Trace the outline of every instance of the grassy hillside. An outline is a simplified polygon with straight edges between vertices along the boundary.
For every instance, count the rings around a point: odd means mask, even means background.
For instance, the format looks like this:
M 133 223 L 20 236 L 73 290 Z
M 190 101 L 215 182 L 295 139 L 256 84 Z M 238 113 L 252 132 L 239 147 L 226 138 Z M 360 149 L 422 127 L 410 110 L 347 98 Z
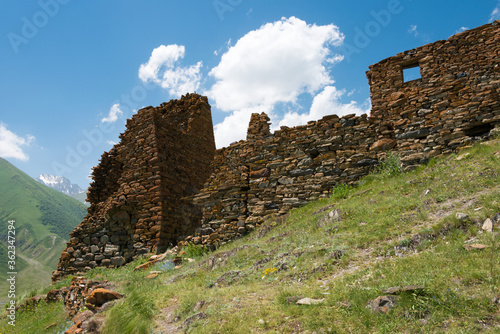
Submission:
M 156 279 L 145 279 L 149 272 L 131 270 L 146 260 L 140 260 L 118 269 L 95 268 L 86 277 L 112 281 L 117 291 L 127 296 L 104 313 L 105 321 L 102 333 L 291 333 L 498 333 L 500 329 L 500 305 L 495 297 L 500 297 L 500 222 L 493 223 L 493 233 L 482 229 L 486 218 L 494 219 L 500 211 L 500 142 L 496 140 L 429 163 L 417 171 L 401 172 L 394 156 L 387 161 L 381 171 L 362 179 L 356 188 L 340 186 L 333 189 L 331 197 L 291 211 L 288 217 L 269 221 L 246 237 L 225 245 L 213 253 L 206 254 L 196 246 L 185 247 L 183 266 L 175 269 L 166 262 L 149 269 L 163 271 Z M 59 329 L 66 324 L 60 306 L 43 304 L 33 311 L 22 312 L 18 316 L 17 330 L 31 333 L 52 324 Z M 391 296 L 387 313 L 373 312 L 368 305 L 379 296 Z M 45 314 L 57 309 L 59 320 L 44 318 Z M 297 305 L 302 298 L 312 298 L 312 305 Z M 415 286 L 394 295 L 395 287 Z
M 15 220 L 16 240 L 18 282 L 17 288 L 20 293 L 30 289 L 35 285 L 46 284 L 50 282 L 50 275 L 55 268 L 61 252 L 69 238 L 69 233 L 82 219 L 86 213 L 85 206 L 72 198 L 40 184 L 5 160 L 0 159 L 0 220 L 0 250 L 0 279 L 4 280 L 8 271 L 6 267 L 7 259 L 6 253 L 7 225 L 9 220 Z M 6 301 L 5 285 L 1 284 L 0 289 L 0 301 Z

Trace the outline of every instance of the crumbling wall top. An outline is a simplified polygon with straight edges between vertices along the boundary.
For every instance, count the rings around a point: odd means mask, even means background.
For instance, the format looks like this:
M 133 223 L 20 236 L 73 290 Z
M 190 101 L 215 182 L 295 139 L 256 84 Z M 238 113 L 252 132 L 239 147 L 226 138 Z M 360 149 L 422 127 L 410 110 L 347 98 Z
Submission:
M 270 135 L 270 122 L 269 124 L 270 119 L 266 113 L 262 112 L 261 114 L 253 113 L 251 116 L 247 133 L 247 140 L 255 140 L 262 139 Z

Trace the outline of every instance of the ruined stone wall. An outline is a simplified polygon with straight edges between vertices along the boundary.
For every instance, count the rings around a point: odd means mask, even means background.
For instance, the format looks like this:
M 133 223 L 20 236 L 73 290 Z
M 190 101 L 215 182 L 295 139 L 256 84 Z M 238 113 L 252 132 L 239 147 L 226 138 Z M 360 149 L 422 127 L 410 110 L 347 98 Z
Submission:
M 197 230 L 198 235 L 185 239 L 196 244 L 221 244 L 242 235 L 253 229 L 271 215 L 283 215 L 291 209 L 303 205 L 312 200 L 327 196 L 337 183 L 350 183 L 369 173 L 379 160 L 385 156 L 380 143 L 375 144 L 378 132 L 377 125 L 365 116 L 350 115 L 340 118 L 333 115 L 316 122 L 310 122 L 306 125 L 292 128 L 283 127 L 271 136 L 252 140 L 242 141 L 217 151 L 214 161 L 214 171 L 201 193 L 194 197 L 194 201 L 203 207 L 202 227 Z
M 273 215 L 281 215 L 293 208 L 327 195 L 337 183 L 352 183 L 368 173 L 385 155 L 388 150 L 397 151 L 407 169 L 423 163 L 433 157 L 452 152 L 457 148 L 488 137 L 491 129 L 500 124 L 500 21 L 452 36 L 446 41 L 440 41 L 398 54 L 371 66 L 367 74 L 369 80 L 372 103 L 371 117 L 350 115 L 340 118 L 332 116 L 294 128 L 283 128 L 271 135 L 265 128 L 266 115 L 253 114 L 251 119 L 247 139 L 217 151 L 214 161 L 214 172 L 202 191 L 194 200 L 203 207 L 202 225 L 194 235 L 187 237 L 186 241 L 210 246 L 219 245 L 242 235 Z M 405 82 L 402 71 L 411 67 L 419 67 L 422 78 Z
M 367 73 L 372 101 L 371 117 L 350 115 L 340 118 L 334 114 L 295 128 L 283 127 L 272 134 L 269 129 L 269 118 L 264 114 L 252 114 L 246 139 L 215 152 L 210 107 L 205 97 L 192 94 L 157 108 L 149 107 L 142 110 L 129 121 L 120 143 L 102 156 L 101 163 L 93 170 L 94 181 L 87 196 L 91 206 L 83 222 L 72 232 L 68 246 L 62 254 L 54 279 L 97 266 L 118 266 L 145 252 L 160 250 L 181 239 L 212 248 L 245 234 L 270 217 L 281 215 L 312 200 L 328 196 L 334 186 L 340 183 L 353 183 L 368 173 L 384 158 L 388 149 L 397 152 L 408 169 L 473 142 L 487 138 L 491 129 L 500 125 L 500 21 L 489 24 L 391 57 L 371 66 Z M 410 67 L 418 67 L 422 78 L 405 82 L 403 72 Z
M 398 140 L 398 151 L 434 151 L 438 153 L 446 153 L 480 136 L 487 134 L 500 119 L 498 112 L 500 105 L 499 87 L 500 73 L 500 20 L 480 27 L 454 35 L 447 40 L 443 40 L 401 53 L 371 66 L 367 74 L 369 80 L 372 105 L 371 117 L 379 119 L 387 129 L 384 135 Z M 420 68 L 421 79 L 404 82 L 403 71 L 412 67 Z
M 71 238 L 61 256 L 57 270 L 53 275 L 53 280 L 98 266 L 119 266 L 131 260 L 137 255 L 164 249 L 198 226 L 202 211 L 184 198 L 198 193 L 211 173 L 210 164 L 213 158 L 215 148 L 210 107 L 206 98 L 195 94 L 188 94 L 180 99 L 171 101 L 156 108 L 150 107 L 142 109 L 127 122 L 127 130 L 120 136 L 121 142 L 102 155 L 101 162 L 93 171 L 93 180 L 88 193 L 88 200 L 91 204 L 87 215 L 71 234 Z

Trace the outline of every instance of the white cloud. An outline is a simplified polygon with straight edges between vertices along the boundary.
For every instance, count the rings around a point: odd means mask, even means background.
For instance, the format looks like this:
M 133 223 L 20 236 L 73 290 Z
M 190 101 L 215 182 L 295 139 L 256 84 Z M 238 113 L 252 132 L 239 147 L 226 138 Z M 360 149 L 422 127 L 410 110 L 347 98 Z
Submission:
M 150 58 L 147 63 L 141 65 L 139 69 L 139 78 L 144 82 L 152 81 L 168 91 L 170 95 L 178 97 L 186 93 L 196 91 L 199 87 L 201 79 L 200 69 L 203 65 L 201 61 L 194 65 L 186 67 L 178 66 L 179 60 L 184 58 L 185 52 L 185 47 L 174 44 L 169 46 L 161 45 L 153 50 Z
M 123 111 L 120 108 L 120 104 L 118 103 L 116 104 L 114 104 L 110 109 L 108 116 L 101 119 L 101 122 L 107 122 L 112 123 L 117 121 L 119 117 L 119 116 L 123 115 Z
M 358 105 L 355 101 L 345 104 L 340 101 L 340 98 L 345 94 L 344 90 L 339 91 L 333 86 L 326 86 L 324 90 L 315 97 L 308 113 L 300 114 L 296 112 L 287 112 L 278 124 L 278 127 L 283 126 L 294 126 L 306 124 L 309 121 L 314 120 L 318 120 L 327 115 L 337 114 L 340 118 L 345 115 L 352 114 L 360 115 L 369 112 L 369 107 L 365 109 Z
M 310 24 L 292 16 L 272 23 L 268 23 L 246 34 L 233 45 L 231 39 L 219 50 L 214 51 L 215 56 L 222 54 L 219 64 L 209 71 L 209 75 L 214 81 L 213 85 L 202 92 L 207 95 L 215 102 L 215 107 L 222 111 L 231 112 L 223 121 L 215 125 L 215 134 L 217 147 L 226 146 L 235 141 L 245 138 L 250 114 L 254 112 L 267 112 L 275 124 L 291 126 L 305 123 L 312 119 L 317 119 L 331 113 L 344 114 L 365 112 L 354 102 L 344 104 L 339 100 L 344 93 L 333 86 L 334 81 L 330 73 L 330 67 L 343 60 L 343 56 L 335 53 L 332 48 L 342 46 L 344 38 L 338 27 L 332 24 L 319 26 L 315 24 Z M 202 62 L 188 67 L 178 66 L 178 62 L 184 57 L 185 50 L 184 46 L 175 45 L 161 46 L 153 50 L 148 62 L 140 66 L 139 77 L 144 82 L 151 81 L 168 90 L 171 95 L 181 95 L 200 87 Z M 309 111 L 303 112 L 296 102 L 306 96 L 312 97 L 316 96 Z M 273 113 L 277 106 L 282 110 L 295 110 L 279 114 Z
M 224 48 L 229 49 L 231 47 L 232 43 L 232 39 L 230 38 L 225 44 L 225 46 L 223 46 L 217 50 L 214 51 L 214 55 L 217 56 L 223 51 Z
M 416 37 L 418 37 L 419 33 L 417 29 L 419 27 L 416 25 L 412 25 L 411 25 L 409 30 L 408 28 L 408 33 L 412 34 Z
M 7 127 L 4 123 L 0 123 L 0 157 L 7 158 L 12 158 L 24 161 L 28 161 L 29 157 L 23 150 L 22 146 L 28 146 L 35 140 L 35 136 L 28 135 L 24 138 L 19 136 L 7 129 Z
M 312 25 L 292 16 L 273 23 L 268 23 L 244 36 L 222 56 L 219 64 L 208 73 L 217 81 L 206 93 L 215 100 L 217 108 L 224 111 L 239 110 L 261 106 L 267 106 L 282 102 L 287 103 L 296 102 L 299 95 L 303 93 L 313 94 L 324 86 L 333 82 L 325 65 L 329 60 L 338 61 L 342 58 L 331 54 L 330 45 L 338 46 L 343 42 L 343 36 L 334 24 L 322 26 Z
M 276 130 L 283 126 L 287 126 L 291 127 L 299 125 L 303 125 L 312 120 L 318 120 L 327 115 L 337 114 L 340 118 L 345 115 L 352 114 L 360 115 L 369 113 L 371 108 L 369 99 L 361 105 L 354 101 L 347 103 L 342 103 L 340 100 L 342 96 L 347 95 L 345 90 L 338 91 L 335 86 L 327 86 L 319 94 L 314 97 L 310 110 L 305 113 L 300 113 L 296 111 L 289 111 L 279 118 L 275 115 L 273 106 L 269 105 L 242 109 L 232 113 L 214 127 L 214 131 L 217 145 L 218 148 L 230 145 L 232 143 L 245 138 L 251 114 L 256 113 L 266 112 L 272 120 L 272 124 L 277 124 L 271 128 Z M 300 108 L 298 105 L 293 107 Z
M 489 21 L 490 23 L 496 20 L 500 20 L 500 0 L 493 10 L 491 14 L 490 13 L 490 17 Z
M 320 112 L 318 106 L 308 113 L 287 112 L 281 120 L 272 112 L 277 105 L 299 108 L 296 104 L 302 93 L 312 96 L 334 82 L 327 68 L 343 60 L 343 56 L 333 53 L 332 48 L 343 44 L 344 36 L 334 24 L 324 25 L 308 24 L 304 21 L 293 17 L 266 24 L 256 30 L 250 32 L 238 40 L 234 46 L 228 45 L 228 50 L 222 55 L 220 63 L 208 73 L 216 80 L 213 86 L 204 93 L 215 101 L 215 105 L 219 110 L 233 112 L 214 128 L 218 147 L 225 146 L 237 140 L 245 138 L 251 112 L 267 112 L 274 124 L 289 125 L 305 124 L 312 116 Z M 331 95 L 335 87 L 331 86 L 325 93 Z M 337 100 L 337 106 L 343 105 Z M 351 102 L 348 107 L 355 107 Z
M 460 29 L 455 32 L 458 33 L 471 29 L 468 27 L 461 27 Z

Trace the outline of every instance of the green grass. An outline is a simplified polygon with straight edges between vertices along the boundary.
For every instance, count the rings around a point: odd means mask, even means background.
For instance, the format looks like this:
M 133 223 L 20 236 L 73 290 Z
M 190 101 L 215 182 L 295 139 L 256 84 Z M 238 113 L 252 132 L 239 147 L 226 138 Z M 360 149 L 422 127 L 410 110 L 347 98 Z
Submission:
M 352 189 L 353 188 L 349 185 L 345 184 L 337 184 L 332 190 L 332 199 L 335 200 L 344 199 L 348 197 L 349 193 Z
M 55 269 L 60 255 L 73 228 L 80 223 L 86 213 L 86 207 L 74 199 L 40 184 L 5 160 L 0 158 L 0 219 L 0 249 L 0 280 L 5 281 L 7 272 L 12 271 L 7 269 L 7 226 L 9 220 L 15 220 L 16 256 L 16 270 L 18 274 L 18 293 L 23 293 L 37 286 L 46 285 L 50 283 L 51 272 Z M 6 285 L 0 284 L 0 302 L 7 300 Z
M 16 311 L 15 326 L 9 325 L 7 319 L 0 320 L 0 330 L 2 334 L 47 333 L 64 333 L 64 330 L 68 329 L 71 325 L 64 309 L 63 302 L 49 303 L 42 302 L 36 307 L 31 307 L 23 312 Z
M 3 190 L 0 194 L 0 202 L 2 205 L 0 209 L 0 223 L 2 228 L 5 227 L 8 220 L 15 219 L 21 233 L 21 228 L 27 230 L 34 235 L 40 240 L 48 236 L 56 234 L 63 238 L 68 238 L 68 234 L 81 220 L 86 213 L 86 208 L 83 204 L 72 198 L 40 184 L 5 160 L 0 158 L 0 186 Z
M 500 307 L 491 303 L 492 298 L 500 295 L 500 240 L 497 223 L 494 235 L 481 230 L 482 222 L 500 211 L 500 142 L 477 145 L 466 151 L 470 155 L 456 159 L 465 152 L 433 160 L 429 164 L 409 173 L 375 173 L 360 181 L 359 186 L 346 192 L 338 187 L 339 195 L 311 203 L 290 212 L 289 218 L 282 222 L 269 225 L 272 229 L 261 238 L 258 230 L 246 237 L 225 245 L 213 253 L 204 254 L 192 245 L 186 249 L 186 257 L 196 257 L 196 262 L 185 261 L 180 269 L 168 268 L 154 280 L 143 279 L 149 272 L 132 272 L 133 268 L 145 260 L 140 260 L 119 269 L 95 269 L 86 274 L 90 278 L 107 279 L 115 284 L 116 290 L 128 296 L 106 312 L 106 323 L 103 333 L 160 333 L 179 327 L 189 317 L 202 311 L 206 315 L 184 325 L 183 330 L 190 333 L 265 333 L 486 333 L 498 333 L 500 329 Z M 424 285 L 423 292 L 401 294 L 394 308 L 386 314 L 373 313 L 366 307 L 369 301 L 385 294 L 381 291 L 391 286 Z M 320 228 L 315 225 L 328 211 L 318 211 L 333 203 L 343 219 Z M 295 305 L 299 296 L 325 300 L 319 305 Z M 466 243 L 481 243 L 491 247 L 481 250 L 463 248 Z M 461 223 L 456 217 L 457 211 L 469 214 L 469 220 Z M 33 322 L 28 311 L 22 321 Z
M 192 243 L 188 243 L 188 245 L 183 249 L 186 253 L 186 257 L 193 258 L 198 258 L 204 255 L 207 251 L 206 249 L 200 246 L 198 246 Z
M 391 152 L 387 152 L 386 157 L 381 163 L 378 168 L 377 172 L 381 175 L 385 177 L 397 176 L 403 172 L 402 164 L 400 159 L 397 153 Z
M 156 281 L 152 282 L 146 282 L 141 276 L 137 275 L 127 282 L 123 291 L 127 297 L 120 302 L 118 307 L 114 307 L 107 313 L 106 324 L 104 328 L 104 332 L 109 333 L 115 333 L 117 334 L 126 333 L 149 334 L 153 316 L 157 313 L 155 307 L 155 300 L 157 297 L 157 291 L 160 287 Z M 127 322 L 122 320 L 127 318 Z

